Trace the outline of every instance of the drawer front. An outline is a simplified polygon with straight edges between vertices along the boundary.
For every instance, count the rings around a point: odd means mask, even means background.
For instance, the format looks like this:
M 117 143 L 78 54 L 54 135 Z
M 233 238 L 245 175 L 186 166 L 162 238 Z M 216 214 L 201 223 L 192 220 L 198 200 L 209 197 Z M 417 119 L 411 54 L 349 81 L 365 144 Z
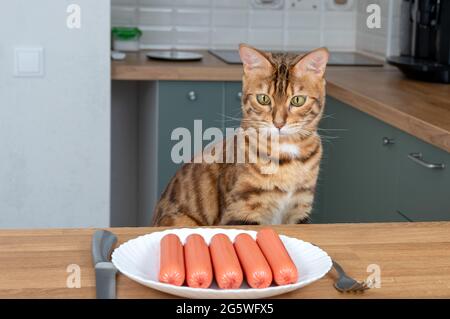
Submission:
M 399 221 L 395 207 L 395 183 L 397 143 L 393 140 L 395 144 L 383 143 L 383 138 L 395 139 L 397 133 L 395 129 L 331 97 L 327 97 L 327 101 L 324 118 L 320 124 L 324 151 L 318 183 L 318 193 L 316 207 L 319 215 L 318 219 L 322 222 L 378 222 Z
M 172 159 L 171 153 L 173 146 L 179 142 L 179 140 L 171 140 L 171 136 L 174 129 L 181 128 L 190 134 L 191 158 L 206 145 L 211 141 L 202 141 L 202 137 L 200 134 L 200 141 L 196 150 L 194 147 L 194 139 L 198 141 L 198 136 L 194 136 L 194 120 L 201 120 L 202 130 L 198 133 L 203 134 L 206 129 L 212 127 L 218 128 L 222 130 L 224 109 L 223 86 L 223 82 L 197 82 L 175 81 L 160 81 L 158 91 L 159 107 L 158 116 L 159 120 L 158 127 L 158 195 L 162 193 L 170 180 L 182 163 L 175 163 Z
M 409 219 L 413 221 L 429 221 L 450 220 L 450 154 L 403 132 L 400 137 L 399 159 L 398 200 L 398 210 Z M 434 168 L 429 164 L 444 164 L 444 169 L 437 166 Z

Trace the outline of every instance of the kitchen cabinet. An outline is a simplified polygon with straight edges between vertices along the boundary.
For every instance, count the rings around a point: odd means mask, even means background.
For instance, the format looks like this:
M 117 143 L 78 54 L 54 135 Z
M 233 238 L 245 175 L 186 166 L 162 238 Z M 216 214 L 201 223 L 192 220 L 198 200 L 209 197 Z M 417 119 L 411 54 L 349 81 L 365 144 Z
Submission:
M 450 220 L 450 154 L 422 141 L 406 133 L 400 133 L 398 147 L 398 200 L 397 207 L 399 212 L 411 221 L 431 221 Z
M 318 184 L 318 202 L 312 219 L 316 222 L 387 222 L 450 220 L 450 174 L 448 170 L 450 163 L 450 154 L 386 124 L 335 99 L 328 97 L 324 119 L 322 120 L 320 134 L 323 135 L 324 156 Z M 420 160 L 435 164 L 444 164 L 445 168 L 429 168 Z
M 318 200 L 316 204 L 318 208 L 315 214 L 320 215 L 313 221 L 324 222 L 365 222 L 388 221 L 400 221 L 404 217 L 397 215 L 395 207 L 395 176 L 397 168 L 396 157 L 396 130 L 380 121 L 333 98 L 329 97 L 327 99 L 325 115 L 321 123 L 319 132 L 322 137 L 324 151 L 323 160 L 318 182 Z
M 191 134 L 191 138 L 194 139 L 194 120 L 202 120 L 202 129 L 201 134 L 208 128 L 213 127 L 221 129 L 222 133 L 225 134 L 225 127 L 235 128 L 240 126 L 241 111 L 240 109 L 241 101 L 241 82 L 202 82 L 180 81 L 160 81 L 158 84 L 158 98 L 157 107 L 159 107 L 158 118 L 158 197 L 164 190 L 167 184 L 176 171 L 182 165 L 172 162 L 171 153 L 172 147 L 179 141 L 171 139 L 171 135 L 174 129 L 179 128 L 187 128 Z M 191 145 L 192 155 L 197 153 L 194 149 L 194 144 L 192 141 Z M 201 146 L 205 146 L 211 141 L 204 141 Z
M 368 222 L 384 222 L 450 220 L 450 154 L 440 150 L 383 122 L 331 97 L 327 97 L 326 111 L 319 130 L 323 141 L 324 153 L 319 176 L 312 216 L 313 223 Z M 192 134 L 191 149 L 194 156 L 194 120 L 202 120 L 202 134 L 208 127 L 216 127 L 221 129 L 238 127 L 241 116 L 241 82 L 202 82 L 180 81 L 158 81 L 156 102 L 158 123 L 157 170 L 157 198 L 163 192 L 170 179 L 181 165 L 173 162 L 171 156 L 172 147 L 180 141 L 170 139 L 174 128 L 185 128 Z M 443 163 L 447 167 L 443 169 L 427 168 L 411 158 L 410 153 L 422 153 L 423 160 L 433 163 Z M 200 146 L 205 146 L 210 141 L 203 141 Z
M 236 128 L 240 126 L 240 120 L 242 117 L 241 107 L 242 87 L 242 82 L 225 82 L 224 93 L 225 109 L 224 124 L 225 128 Z
M 172 132 L 177 128 L 186 128 L 189 132 L 191 140 L 191 158 L 198 150 L 194 150 L 194 139 L 202 139 L 202 136 L 195 136 L 194 125 L 194 120 L 201 120 L 202 129 L 198 132 L 202 134 L 205 129 L 209 127 L 214 127 L 223 128 L 223 122 L 224 107 L 223 98 L 223 82 L 194 82 L 172 81 L 160 81 L 158 87 L 158 163 L 158 197 L 164 190 L 169 181 L 181 164 L 174 163 L 171 156 L 172 147 L 180 141 L 171 139 Z M 210 142 L 202 142 L 201 147 L 206 145 Z

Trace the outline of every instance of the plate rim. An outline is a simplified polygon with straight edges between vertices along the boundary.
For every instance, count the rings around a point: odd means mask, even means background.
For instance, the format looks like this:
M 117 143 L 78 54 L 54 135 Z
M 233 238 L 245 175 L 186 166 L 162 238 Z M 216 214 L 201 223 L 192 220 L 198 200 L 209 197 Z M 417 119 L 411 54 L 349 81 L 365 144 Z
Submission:
M 241 294 L 259 293 L 264 294 L 269 290 L 274 293 L 267 297 L 283 294 L 306 286 L 322 278 L 329 273 L 332 267 L 332 259 L 325 250 L 309 242 L 307 242 L 297 238 L 279 234 L 280 237 L 282 237 L 295 240 L 319 250 L 324 255 L 320 258 L 325 258 L 328 263 L 327 269 L 322 275 L 313 277 L 305 281 L 281 286 L 272 286 L 262 289 L 249 288 L 227 289 L 201 288 L 194 288 L 186 286 L 177 286 L 175 287 L 178 291 L 186 293 L 199 292 L 209 292 L 213 291 L 216 296 L 212 296 L 212 298 L 226 297 L 227 294 L 239 294 L 233 298 L 254 298 L 256 297 L 238 296 Z M 127 271 L 121 270 L 116 263 L 115 256 L 117 257 L 118 252 L 121 247 L 131 242 L 140 240 L 144 237 L 148 237 L 156 234 L 162 236 L 166 234 L 182 231 L 189 231 L 194 233 L 198 230 L 212 230 L 220 232 L 235 231 L 243 233 L 247 233 L 251 235 L 256 236 L 257 231 L 251 230 L 232 228 L 222 228 L 210 227 L 192 228 L 184 227 L 182 228 L 172 228 L 141 235 L 130 239 L 116 247 L 111 254 L 111 261 L 117 270 L 122 274 L 134 281 L 146 287 L 160 291 L 172 295 L 184 297 L 184 296 L 165 291 L 165 287 L 173 290 L 174 286 L 169 284 L 153 280 L 141 278 Z M 153 285 L 152 287 L 148 286 L 149 284 Z

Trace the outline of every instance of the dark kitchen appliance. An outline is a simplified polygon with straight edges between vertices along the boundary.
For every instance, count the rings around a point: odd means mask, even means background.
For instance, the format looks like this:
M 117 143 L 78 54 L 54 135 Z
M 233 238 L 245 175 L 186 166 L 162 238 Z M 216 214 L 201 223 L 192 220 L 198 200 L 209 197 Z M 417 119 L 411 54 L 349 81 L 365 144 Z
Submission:
M 353 52 L 330 52 L 330 59 L 328 65 L 331 66 L 383 66 L 383 62 L 379 60 L 371 58 L 361 54 Z M 241 64 L 241 62 L 238 51 L 234 50 L 209 50 L 210 53 L 219 58 L 225 62 L 229 64 Z M 297 54 L 299 52 L 292 52 Z
M 400 56 L 394 56 L 388 57 L 387 61 L 391 64 L 397 66 L 406 76 L 420 80 L 433 82 L 450 83 L 450 1 L 446 0 L 402 0 L 400 32 L 401 32 Z

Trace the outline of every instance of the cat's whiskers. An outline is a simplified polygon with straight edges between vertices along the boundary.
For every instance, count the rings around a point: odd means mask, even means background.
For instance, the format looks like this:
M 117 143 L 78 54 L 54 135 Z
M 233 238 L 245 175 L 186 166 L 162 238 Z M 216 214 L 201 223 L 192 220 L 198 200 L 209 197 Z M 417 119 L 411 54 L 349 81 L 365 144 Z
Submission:
M 222 116 L 222 118 L 226 118 L 236 120 L 241 120 L 241 118 L 235 117 L 222 113 L 218 113 L 218 115 Z
M 338 139 L 341 137 L 337 136 L 329 136 L 321 134 L 319 134 L 320 137 L 326 139 Z
M 329 129 L 317 128 L 318 131 L 348 131 L 348 129 Z
M 301 136 L 302 137 L 306 137 L 310 136 L 315 133 L 314 132 L 305 128 L 304 125 L 305 124 L 309 122 L 307 120 L 303 120 L 296 123 L 293 123 L 288 125 L 288 129 L 292 130 L 293 132 L 290 134 L 296 134 Z
M 334 114 L 325 114 L 327 115 L 322 115 L 321 120 L 329 118 L 334 119 L 335 119 Z
M 180 167 L 167 186 L 155 208 L 154 219 L 154 226 L 173 226 L 182 227 L 222 225 L 236 225 L 286 223 L 290 224 L 302 222 L 309 216 L 312 210 L 321 157 L 318 151 L 321 144 L 318 133 L 326 132 L 315 129 L 324 109 L 325 91 L 325 82 L 323 78 L 329 53 L 324 49 L 319 49 L 305 55 L 269 54 L 242 44 L 238 50 L 244 67 L 242 92 L 245 97 L 240 102 L 245 110 L 241 113 L 237 108 L 230 113 L 218 112 L 216 127 L 229 126 L 224 133 L 249 135 L 242 139 L 226 138 L 226 147 L 233 147 L 232 152 L 235 164 L 241 164 L 238 152 L 243 147 L 244 163 L 253 165 L 218 165 L 208 162 L 196 163 L 191 161 Z M 292 98 L 291 93 L 314 97 L 318 106 L 306 105 L 304 110 L 287 108 L 287 100 Z M 317 108 L 321 112 L 314 116 L 310 113 Z M 251 162 L 254 155 L 263 160 Z M 282 169 L 279 161 L 274 159 L 283 159 Z M 334 118 L 331 114 L 321 118 Z M 323 136 L 325 142 L 331 137 Z M 279 128 L 282 119 L 284 127 Z

